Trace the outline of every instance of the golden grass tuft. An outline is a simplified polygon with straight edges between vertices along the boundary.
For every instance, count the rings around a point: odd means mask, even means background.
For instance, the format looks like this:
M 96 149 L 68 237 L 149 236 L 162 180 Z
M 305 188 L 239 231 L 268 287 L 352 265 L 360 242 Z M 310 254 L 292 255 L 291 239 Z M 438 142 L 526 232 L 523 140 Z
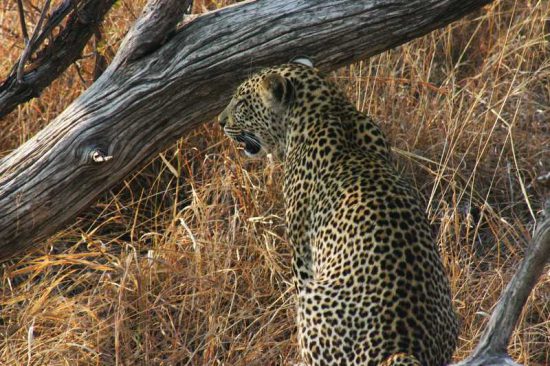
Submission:
M 248 160 L 210 123 L 179 142 L 141 170 L 113 188 L 69 226 L 32 251 L 3 263 L 0 272 L 0 365 L 286 365 L 297 359 L 288 243 L 285 238 L 281 189 L 282 168 L 277 162 Z M 502 0 L 457 23 L 398 48 L 331 74 L 359 107 L 376 117 L 392 142 L 399 167 L 423 193 L 453 289 L 454 301 L 462 322 L 460 344 L 454 358 L 463 359 L 475 345 L 500 292 L 517 268 L 532 232 L 543 194 L 534 179 L 550 170 L 550 3 L 540 0 Z M 38 131 L 91 83 L 91 47 L 77 67 L 72 67 L 36 100 L 30 101 L 0 121 L 0 155 L 4 155 Z M 527 365 L 550 365 L 550 273 L 545 274 L 532 294 L 508 349 L 514 358 Z M 5 76 L 21 49 L 14 1 L 0 6 L 1 74 Z M 110 58 L 128 25 L 134 20 L 144 2 L 121 1 L 104 26 L 105 41 L 100 50 Z M 230 3 L 226 1 L 196 1 L 195 10 L 199 12 Z

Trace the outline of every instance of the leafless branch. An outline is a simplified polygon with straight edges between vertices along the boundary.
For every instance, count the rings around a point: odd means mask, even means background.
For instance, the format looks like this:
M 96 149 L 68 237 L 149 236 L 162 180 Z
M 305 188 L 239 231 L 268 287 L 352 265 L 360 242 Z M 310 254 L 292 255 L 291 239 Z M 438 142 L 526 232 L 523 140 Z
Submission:
M 31 54 L 35 52 L 42 44 L 45 39 L 52 34 L 53 30 L 58 26 L 59 26 L 62 21 L 67 18 L 71 11 L 76 11 L 82 1 L 80 0 L 65 0 L 55 8 L 52 12 L 43 28 L 38 36 L 31 46 Z
M 17 79 L 18 83 L 23 83 L 23 75 L 24 67 L 26 63 L 32 52 L 33 46 L 41 30 L 42 24 L 46 18 L 47 12 L 48 12 L 51 0 L 46 0 L 46 1 L 40 15 L 40 17 L 36 25 L 30 40 L 27 41 L 22 55 L 19 61 L 17 69 Z
M 38 96 L 42 90 L 46 87 L 74 62 L 81 57 L 81 52 L 105 15 L 112 6 L 116 0 L 65 0 L 52 11 L 44 25 L 40 25 L 41 31 L 34 34 L 26 45 L 23 55 L 16 63 L 6 79 L 0 83 L 0 118 L 8 113 L 18 105 Z M 41 47 L 44 40 L 52 35 L 53 30 L 66 20 L 64 26 L 58 34 L 35 56 L 32 65 L 26 69 L 25 65 L 30 57 Z
M 24 40 L 25 48 L 28 43 L 29 39 L 28 36 L 28 32 L 26 26 L 24 9 L 23 5 L 22 0 L 17 0 L 17 3 L 19 16 L 21 27 L 22 35 Z

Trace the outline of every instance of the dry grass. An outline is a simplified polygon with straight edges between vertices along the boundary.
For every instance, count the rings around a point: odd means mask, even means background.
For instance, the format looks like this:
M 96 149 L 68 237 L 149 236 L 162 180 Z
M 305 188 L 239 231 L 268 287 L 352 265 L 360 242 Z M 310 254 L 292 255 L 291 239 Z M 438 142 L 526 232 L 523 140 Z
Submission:
M 3 263 L 0 273 L 0 365 L 284 365 L 296 359 L 293 297 L 290 284 L 288 243 L 285 238 L 281 197 L 281 166 L 273 162 L 249 161 L 212 125 L 204 126 L 109 192 L 69 226 L 33 251 Z M 493 305 L 521 259 L 541 205 L 542 193 L 533 178 L 550 170 L 550 4 L 542 0 L 504 0 L 445 29 L 332 74 L 359 107 L 375 116 L 393 143 L 400 168 L 423 193 L 452 284 L 454 302 L 463 323 L 456 359 L 463 358 L 476 343 Z M 79 63 L 82 81 L 73 66 L 39 99 L 22 106 L 0 122 L 0 152 L 1 156 L 31 137 L 91 83 L 91 57 Z M 550 365 L 550 274 L 546 274 L 534 290 L 509 348 L 514 358 L 528 365 Z M 4 76 L 20 51 L 14 0 L 0 5 L 1 39 L 0 71 Z M 110 58 L 126 26 L 138 14 L 142 2 L 121 1 L 106 23 L 103 51 Z M 196 2 L 197 12 L 229 2 Z

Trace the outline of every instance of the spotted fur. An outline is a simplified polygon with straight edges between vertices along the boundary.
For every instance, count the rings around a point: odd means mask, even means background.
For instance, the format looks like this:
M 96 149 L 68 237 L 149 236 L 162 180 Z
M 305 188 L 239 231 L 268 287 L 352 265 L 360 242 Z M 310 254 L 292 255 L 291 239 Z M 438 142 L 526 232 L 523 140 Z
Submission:
M 416 193 L 398 173 L 392 164 L 387 141 L 376 124 L 366 115 L 356 110 L 343 94 L 316 69 L 302 63 L 269 68 L 252 76 L 240 86 L 218 120 L 228 136 L 244 145 L 245 152 L 249 155 L 271 152 L 285 161 L 284 193 L 288 236 L 293 250 L 293 275 L 298 294 L 298 327 L 301 352 L 304 362 L 309 365 L 324 366 L 336 365 L 439 366 L 449 362 L 457 342 L 457 321 L 451 303 L 449 285 L 430 229 Z
M 391 356 L 381 363 L 380 366 L 398 366 L 396 365 L 403 366 L 422 366 L 416 357 L 410 355 L 405 353 L 399 353 Z

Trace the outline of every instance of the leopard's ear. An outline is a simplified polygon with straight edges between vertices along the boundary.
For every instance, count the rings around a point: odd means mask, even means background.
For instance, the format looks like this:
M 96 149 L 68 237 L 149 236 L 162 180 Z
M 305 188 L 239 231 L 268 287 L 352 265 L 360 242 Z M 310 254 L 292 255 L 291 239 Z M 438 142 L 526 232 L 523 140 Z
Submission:
M 260 95 L 264 103 L 273 108 L 281 107 L 285 105 L 290 101 L 290 97 L 292 93 L 290 82 L 281 75 L 277 73 L 269 73 L 263 77 L 263 79 L 261 82 L 261 88 Z
M 291 60 L 291 63 L 294 63 L 304 65 L 310 67 L 314 67 L 314 65 L 313 61 L 309 58 L 305 56 L 300 56 Z

